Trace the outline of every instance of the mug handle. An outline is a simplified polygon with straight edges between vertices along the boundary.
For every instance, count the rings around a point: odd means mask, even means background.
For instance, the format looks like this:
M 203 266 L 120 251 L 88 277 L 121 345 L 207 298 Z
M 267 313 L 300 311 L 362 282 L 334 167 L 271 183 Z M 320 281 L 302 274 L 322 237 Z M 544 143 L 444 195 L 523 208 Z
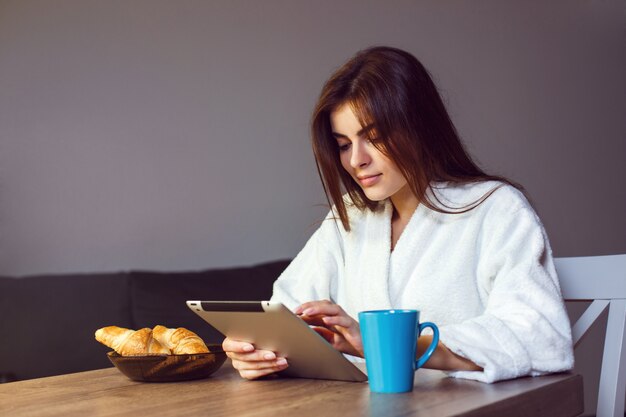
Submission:
M 439 332 L 438 328 L 434 323 L 430 322 L 425 322 L 418 325 L 418 338 L 424 328 L 431 328 L 433 331 L 433 338 L 431 343 L 428 348 L 425 352 L 415 363 L 415 368 L 416 370 L 422 367 L 430 357 L 434 351 L 439 341 Z

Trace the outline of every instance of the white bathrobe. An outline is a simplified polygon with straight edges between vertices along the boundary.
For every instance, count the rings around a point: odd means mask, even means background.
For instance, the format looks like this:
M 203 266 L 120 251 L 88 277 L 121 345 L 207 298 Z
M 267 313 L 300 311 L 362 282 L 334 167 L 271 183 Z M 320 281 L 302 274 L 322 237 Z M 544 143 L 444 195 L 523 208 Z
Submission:
M 391 202 L 385 201 L 383 210 L 375 212 L 348 207 L 351 231 L 347 233 L 331 212 L 301 251 L 274 284 L 272 301 L 281 302 L 292 310 L 304 302 L 327 299 L 339 304 L 351 317 L 358 319 L 358 312 L 364 310 L 401 308 L 421 310 L 420 322 L 431 321 L 439 326 L 441 342 L 454 352 L 469 359 L 483 368 L 484 372 L 466 371 L 449 372 L 451 376 L 490 382 L 527 375 L 538 375 L 572 369 L 574 361 L 570 325 L 564 306 L 548 240 L 541 222 L 521 192 L 510 186 L 494 182 L 485 182 L 465 186 L 437 184 L 436 194 L 440 201 L 451 207 L 458 207 L 473 202 L 498 185 L 503 185 L 475 209 L 463 214 L 442 214 L 419 205 L 391 252 Z

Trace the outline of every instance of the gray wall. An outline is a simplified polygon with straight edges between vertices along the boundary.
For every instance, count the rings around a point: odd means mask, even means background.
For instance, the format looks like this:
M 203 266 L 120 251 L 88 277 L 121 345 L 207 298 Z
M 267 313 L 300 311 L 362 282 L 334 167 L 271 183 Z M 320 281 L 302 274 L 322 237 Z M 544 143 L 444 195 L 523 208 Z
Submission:
M 623 1 L 473 1 L 469 2 L 411 1 L 170 1 L 0 0 L 0 274 L 27 274 L 143 268 L 171 270 L 237 265 L 295 256 L 327 209 L 310 152 L 307 124 L 321 84 L 334 69 L 360 48 L 376 44 L 392 45 L 412 51 L 430 69 L 472 154 L 488 171 L 509 176 L 525 185 L 550 235 L 556 256 L 626 253 L 626 43 L 625 6 Z

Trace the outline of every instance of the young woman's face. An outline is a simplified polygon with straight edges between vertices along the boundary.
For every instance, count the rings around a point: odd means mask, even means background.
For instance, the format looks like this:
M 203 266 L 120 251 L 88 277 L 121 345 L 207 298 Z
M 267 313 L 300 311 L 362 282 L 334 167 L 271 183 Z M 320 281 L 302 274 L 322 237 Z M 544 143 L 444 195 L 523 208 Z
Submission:
M 406 191 L 408 183 L 394 162 L 387 157 L 374 146 L 368 138 L 368 132 L 375 133 L 374 126 L 361 126 L 350 105 L 345 104 L 329 115 L 333 134 L 338 143 L 341 163 L 343 167 L 363 190 L 368 199 L 375 201 L 380 201 L 392 197 L 402 191 Z

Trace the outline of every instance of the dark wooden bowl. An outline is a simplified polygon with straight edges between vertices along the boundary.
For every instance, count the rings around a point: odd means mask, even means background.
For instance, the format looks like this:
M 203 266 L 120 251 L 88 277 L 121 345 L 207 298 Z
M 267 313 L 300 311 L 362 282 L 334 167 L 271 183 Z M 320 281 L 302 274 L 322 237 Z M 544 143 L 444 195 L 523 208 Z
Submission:
M 226 359 L 226 355 L 222 350 L 220 345 L 209 346 L 210 353 L 174 355 L 121 356 L 115 352 L 109 352 L 107 355 L 109 359 L 118 370 L 132 380 L 144 382 L 172 382 L 206 378 L 220 368 Z

